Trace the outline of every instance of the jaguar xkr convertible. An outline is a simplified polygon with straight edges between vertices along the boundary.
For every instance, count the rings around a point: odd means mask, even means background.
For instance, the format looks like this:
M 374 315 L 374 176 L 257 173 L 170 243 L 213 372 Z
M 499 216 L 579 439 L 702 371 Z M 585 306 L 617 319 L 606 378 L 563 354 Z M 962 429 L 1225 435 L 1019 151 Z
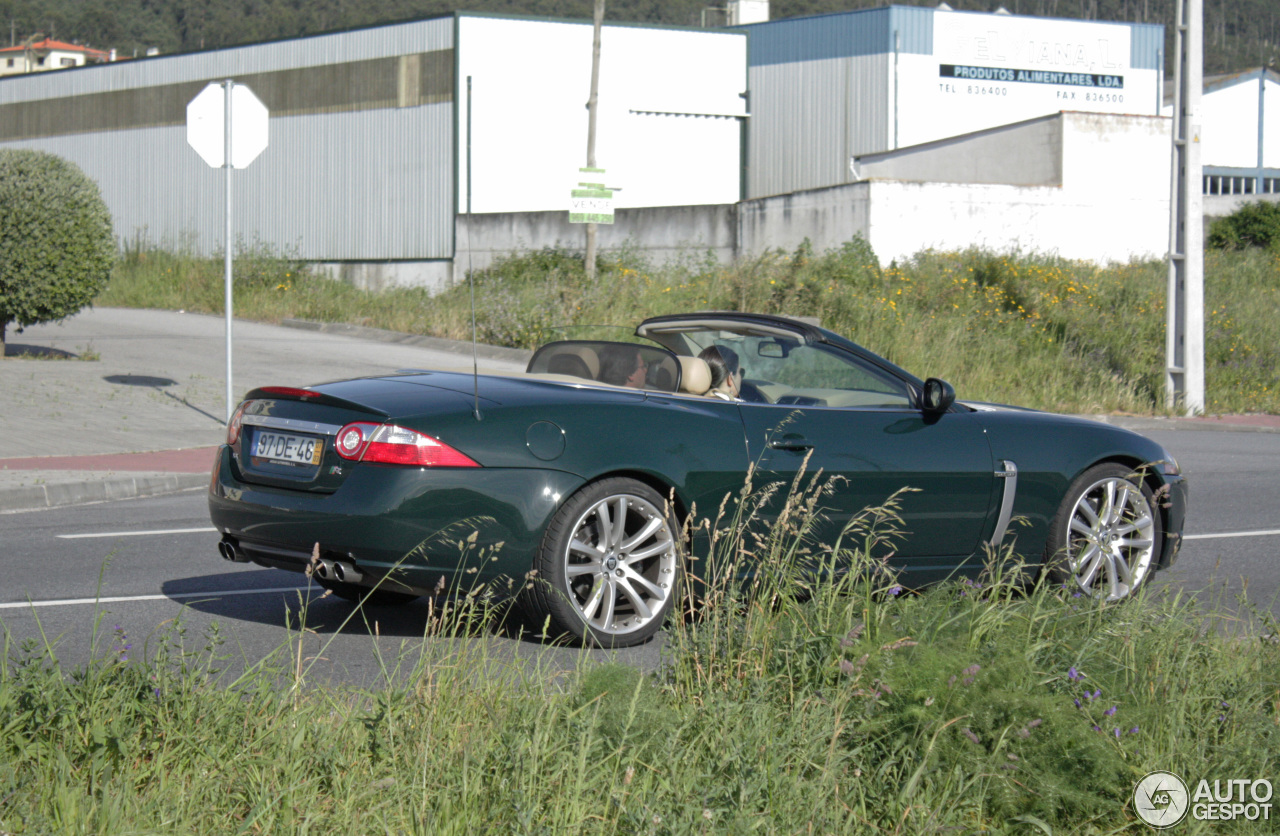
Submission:
M 478 583 L 513 579 L 524 605 L 562 634 L 607 647 L 634 644 L 652 637 L 672 610 L 689 560 L 697 558 L 698 541 L 681 533 L 692 508 L 701 514 L 741 491 L 750 466 L 754 483 L 791 482 L 801 468 L 833 477 L 816 540 L 835 536 L 852 516 L 908 486 L 900 501 L 902 538 L 890 558 L 905 587 L 979 573 L 987 549 L 1009 544 L 1034 568 L 1089 595 L 1123 599 L 1176 557 L 1185 515 L 1187 486 L 1175 460 L 1154 441 L 1108 424 L 1013 407 L 958 401 L 951 386 L 935 377 L 924 381 L 831 331 L 781 316 L 713 312 L 653 317 L 641 323 L 628 341 L 564 340 L 541 346 L 522 375 L 416 370 L 309 386 L 255 388 L 234 413 L 212 475 L 208 502 L 223 558 L 312 574 L 342 597 L 391 603 Z

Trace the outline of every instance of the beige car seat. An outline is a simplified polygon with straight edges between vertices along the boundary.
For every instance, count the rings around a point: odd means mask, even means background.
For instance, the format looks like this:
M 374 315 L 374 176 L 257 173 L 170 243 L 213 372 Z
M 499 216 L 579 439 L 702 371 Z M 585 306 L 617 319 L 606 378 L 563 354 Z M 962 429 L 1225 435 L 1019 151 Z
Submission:
M 709 365 L 701 358 L 689 356 L 677 356 L 681 366 L 681 379 L 680 388 L 682 392 L 695 395 L 704 395 L 710 390 L 712 377 Z

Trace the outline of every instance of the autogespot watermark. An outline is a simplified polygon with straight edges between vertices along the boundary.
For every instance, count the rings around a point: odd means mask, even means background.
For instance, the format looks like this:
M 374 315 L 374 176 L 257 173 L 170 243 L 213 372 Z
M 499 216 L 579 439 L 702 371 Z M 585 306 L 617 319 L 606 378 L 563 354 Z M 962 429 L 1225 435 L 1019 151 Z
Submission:
M 1161 829 L 1171 827 L 1182 821 L 1189 812 L 1193 819 L 1201 821 L 1269 821 L 1271 817 L 1273 786 L 1267 779 L 1230 779 L 1200 780 L 1192 792 L 1180 777 L 1171 772 L 1157 771 L 1144 776 L 1136 785 L 1134 791 L 1134 809 L 1142 820 L 1154 828 Z

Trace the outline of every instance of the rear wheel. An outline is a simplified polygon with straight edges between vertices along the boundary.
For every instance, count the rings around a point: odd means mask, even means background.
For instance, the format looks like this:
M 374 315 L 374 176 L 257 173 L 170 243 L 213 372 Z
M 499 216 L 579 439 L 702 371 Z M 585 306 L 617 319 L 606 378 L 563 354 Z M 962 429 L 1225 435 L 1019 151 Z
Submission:
M 1130 596 L 1148 579 L 1158 564 L 1162 525 L 1153 493 L 1130 468 L 1107 462 L 1090 468 L 1072 483 L 1050 528 L 1046 554 L 1046 565 L 1051 581 L 1068 584 L 1091 596 L 1117 601 Z
M 678 535 L 679 528 L 663 497 L 650 487 L 633 479 L 614 477 L 584 487 L 564 504 L 549 526 L 536 563 L 538 579 L 526 593 L 526 603 L 538 620 L 550 616 L 552 626 L 562 633 L 605 647 L 622 647 L 644 642 L 658 631 L 675 603 L 681 572 L 681 550 Z

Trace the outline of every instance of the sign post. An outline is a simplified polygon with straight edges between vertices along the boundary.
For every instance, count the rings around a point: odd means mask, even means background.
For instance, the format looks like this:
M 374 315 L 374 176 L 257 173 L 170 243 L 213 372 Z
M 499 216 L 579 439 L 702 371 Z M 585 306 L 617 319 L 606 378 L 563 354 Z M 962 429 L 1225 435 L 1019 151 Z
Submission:
M 248 87 L 229 79 L 219 83 L 210 83 L 187 105 L 187 141 L 210 167 L 224 168 L 225 185 L 224 266 L 224 300 L 226 323 L 226 414 L 228 423 L 234 408 L 232 377 L 233 253 L 232 222 L 232 168 L 247 168 L 268 145 L 268 110 Z

